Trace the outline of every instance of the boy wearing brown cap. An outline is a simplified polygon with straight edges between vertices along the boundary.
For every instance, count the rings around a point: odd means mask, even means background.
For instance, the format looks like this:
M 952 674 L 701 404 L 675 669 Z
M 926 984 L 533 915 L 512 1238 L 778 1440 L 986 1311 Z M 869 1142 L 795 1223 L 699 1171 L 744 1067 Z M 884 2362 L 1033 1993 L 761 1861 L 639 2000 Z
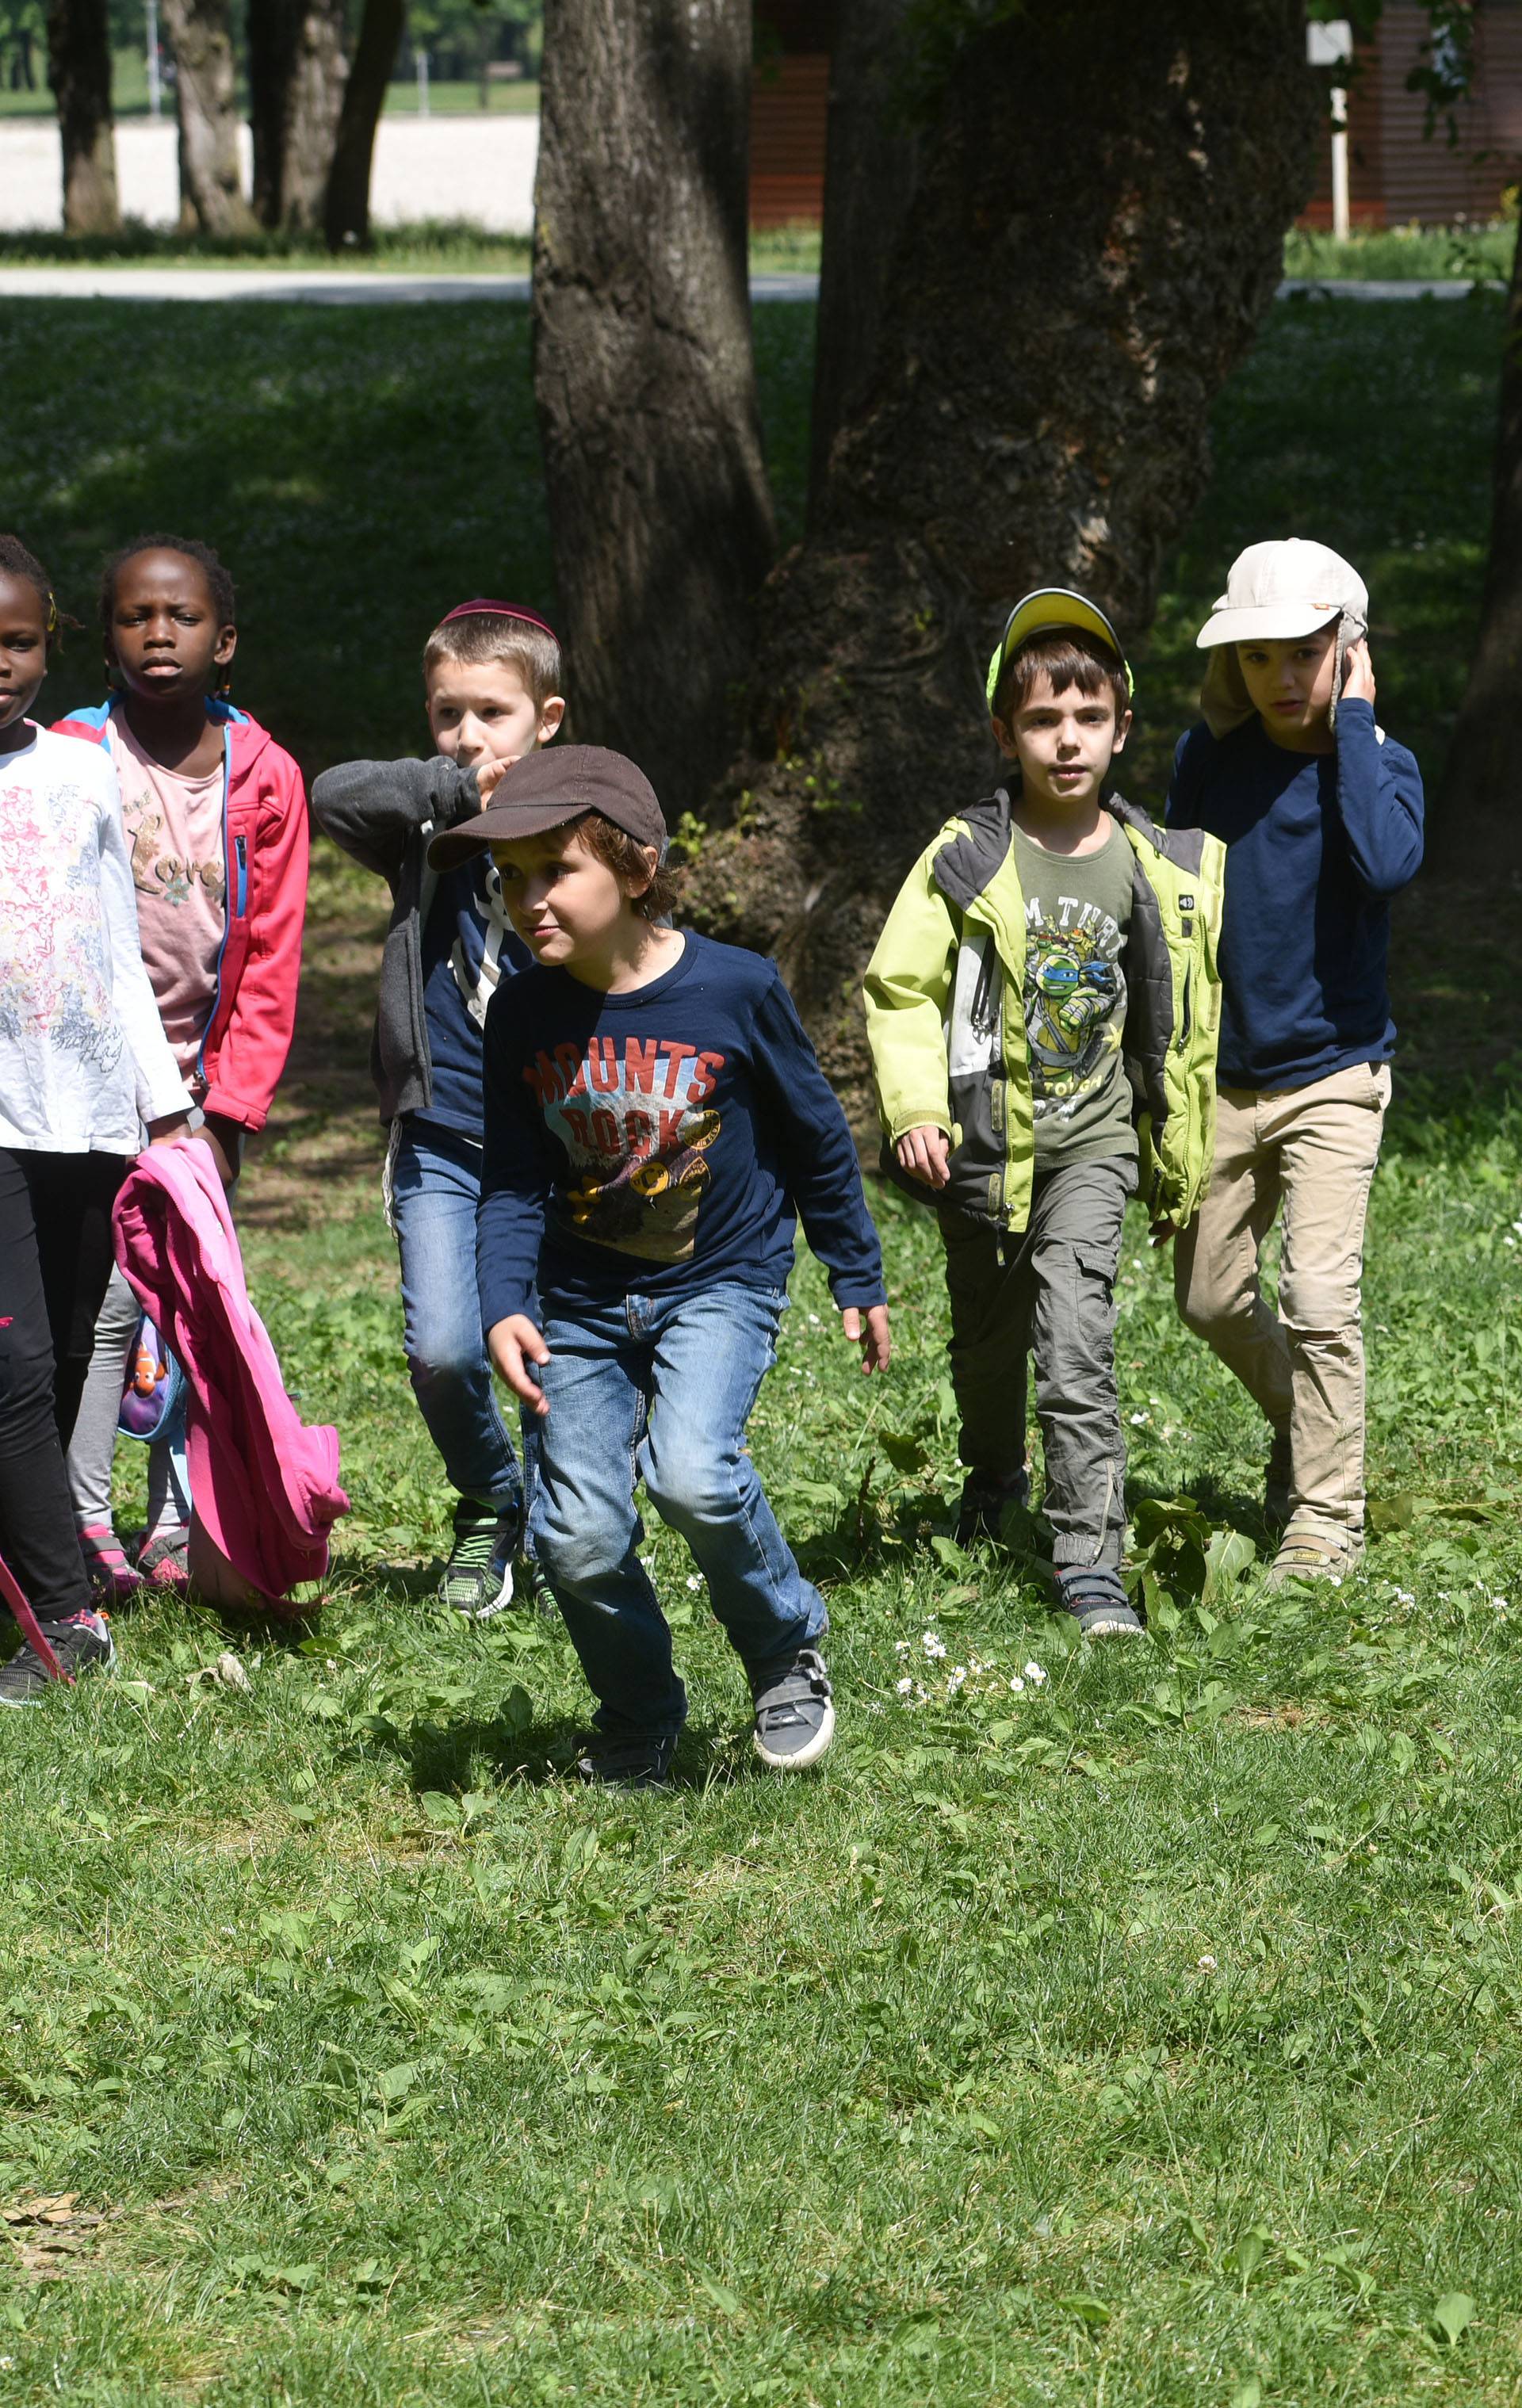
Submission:
M 423 657 L 427 712 L 438 758 L 352 762 L 316 780 L 311 800 L 318 822 L 344 851 L 389 882 L 394 906 L 382 960 L 372 1061 L 382 1117 L 390 1130 L 384 1194 L 400 1256 L 405 1350 L 415 1396 L 455 1496 L 452 1551 L 439 1591 L 445 1602 L 468 1618 L 484 1619 L 510 1604 L 524 1521 L 524 1480 L 498 1408 L 472 1296 L 458 1268 L 473 1246 L 481 1158 L 481 1036 L 487 1004 L 498 982 L 529 962 L 507 922 L 492 863 L 483 850 L 441 877 L 426 867 L 426 842 L 435 832 L 476 812 L 499 767 L 550 741 L 564 716 L 559 644 L 544 620 L 519 605 L 475 598 L 450 610 L 429 637 Z
M 577 1768 L 587 1779 L 644 1786 L 665 1780 L 687 1708 L 665 1619 L 639 1556 L 635 1480 L 688 1543 L 752 1685 L 755 1753 L 775 1770 L 802 1770 L 822 1758 L 834 1736 L 833 1696 L 818 1643 L 827 1626 L 824 1605 L 781 1535 L 746 1447 L 746 1428 L 785 1307 L 797 1218 L 827 1270 L 846 1337 L 860 1343 L 866 1371 L 886 1369 L 890 1347 L 881 1257 L 848 1128 L 773 963 L 669 925 L 665 821 L 647 780 L 621 754 L 569 746 L 518 763 L 480 816 L 433 838 L 428 858 L 442 872 L 489 844 L 513 928 L 537 965 L 497 989 L 485 1028 L 485 1148 L 477 1257 L 482 1320 L 496 1369 L 538 1419 L 539 1460 L 531 1537 L 597 1701 L 595 1734 Z

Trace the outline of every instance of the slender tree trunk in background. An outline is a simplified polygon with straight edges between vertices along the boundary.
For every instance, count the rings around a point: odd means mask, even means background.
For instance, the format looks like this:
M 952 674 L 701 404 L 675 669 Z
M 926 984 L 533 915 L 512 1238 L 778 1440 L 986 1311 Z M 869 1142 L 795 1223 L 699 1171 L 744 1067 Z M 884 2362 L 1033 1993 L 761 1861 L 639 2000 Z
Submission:
M 824 496 L 832 441 L 872 367 L 896 243 L 912 203 L 920 144 L 907 113 L 907 93 L 898 88 L 899 40 L 909 0 L 837 0 L 830 64 L 826 190 L 811 439 L 811 517 Z
M 699 924 L 782 957 L 826 1067 L 859 1113 L 868 1109 L 858 981 L 888 901 L 940 818 L 997 782 L 982 685 L 987 658 L 1011 601 L 1039 582 L 1070 583 L 1094 595 L 1132 641 L 1148 626 L 1163 554 L 1188 519 L 1208 475 L 1207 415 L 1226 375 L 1252 340 L 1280 275 L 1282 236 L 1308 189 L 1319 106 L 1305 63 L 1301 0 L 1172 0 L 1166 9 L 1126 0 L 1049 0 L 963 40 L 930 89 L 913 198 L 882 280 L 879 337 L 832 442 L 806 542 L 775 570 L 761 603 L 748 740 L 708 812 L 730 823 L 700 849 L 687 899 Z
M 111 57 L 107 0 L 49 0 L 47 14 L 49 77 L 57 109 L 62 152 L 64 228 L 69 234 L 108 234 L 119 231 L 122 224 L 116 177 L 111 97 Z
M 241 236 L 253 230 L 255 220 L 242 194 L 235 94 L 235 72 L 228 0 L 162 0 L 162 22 L 175 59 L 182 231 L 220 236 Z
M 248 57 L 253 154 L 252 205 L 260 222 L 268 228 L 306 233 L 320 226 L 334 157 L 348 68 L 343 43 L 344 0 L 248 0 Z
M 335 251 L 351 244 L 369 243 L 369 195 L 376 131 L 405 21 L 405 0 L 366 0 L 345 89 L 324 204 L 324 231 L 329 247 Z
M 626 750 L 650 774 L 671 816 L 696 804 L 733 747 L 732 691 L 751 666 L 754 597 L 774 554 L 774 527 L 761 447 L 750 331 L 747 214 L 751 13 L 747 0 L 546 0 L 534 264 L 535 387 L 548 486 L 557 581 L 578 735 Z
M 1522 868 L 1522 812 L 1518 810 L 1517 741 L 1519 698 L 1522 695 L 1522 244 L 1519 239 L 1509 292 L 1502 354 L 1490 548 L 1484 591 L 1480 632 L 1452 741 L 1439 803 L 1429 823 L 1429 857 L 1440 869 L 1462 853 L 1472 858 L 1477 838 L 1489 867 L 1505 872 Z

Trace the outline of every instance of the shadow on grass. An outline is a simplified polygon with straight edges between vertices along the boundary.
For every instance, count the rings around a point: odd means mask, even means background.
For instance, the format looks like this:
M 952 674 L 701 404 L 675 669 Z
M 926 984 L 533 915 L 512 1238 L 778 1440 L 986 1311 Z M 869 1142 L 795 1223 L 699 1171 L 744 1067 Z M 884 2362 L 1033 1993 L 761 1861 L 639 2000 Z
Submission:
M 565 1784 L 583 1786 L 573 1768 L 590 1735 L 587 1723 L 567 1716 L 524 1725 L 509 1713 L 441 1722 L 416 1722 L 404 1731 L 391 1726 L 371 1735 L 374 1750 L 391 1756 L 402 1768 L 412 1793 L 458 1796 L 479 1785 L 483 1767 L 494 1785 L 541 1787 Z M 751 1770 L 745 1735 L 709 1721 L 688 1725 L 680 1741 L 667 1786 L 676 1790 L 699 1792 L 734 1783 Z

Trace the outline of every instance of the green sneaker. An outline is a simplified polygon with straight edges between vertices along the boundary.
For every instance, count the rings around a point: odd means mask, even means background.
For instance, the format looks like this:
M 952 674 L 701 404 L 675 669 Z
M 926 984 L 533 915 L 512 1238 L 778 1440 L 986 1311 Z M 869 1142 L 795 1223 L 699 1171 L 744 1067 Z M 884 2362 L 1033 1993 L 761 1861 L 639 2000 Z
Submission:
M 502 1515 L 476 1499 L 461 1497 L 453 1512 L 453 1546 L 438 1590 L 442 1601 L 461 1615 L 478 1621 L 490 1618 L 511 1604 L 514 1593 L 514 1558 L 520 1537 L 522 1516 L 516 1509 Z

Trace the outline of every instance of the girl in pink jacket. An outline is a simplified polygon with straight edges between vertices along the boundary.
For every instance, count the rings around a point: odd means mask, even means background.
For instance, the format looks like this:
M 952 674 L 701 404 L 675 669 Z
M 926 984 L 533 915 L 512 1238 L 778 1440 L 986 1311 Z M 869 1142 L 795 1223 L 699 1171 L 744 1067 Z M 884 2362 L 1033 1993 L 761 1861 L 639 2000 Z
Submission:
M 59 723 L 59 732 L 94 741 L 109 751 L 120 782 L 143 954 L 166 1036 L 199 1110 L 194 1133 L 208 1148 L 225 1188 L 236 1186 L 246 1133 L 263 1126 L 288 1054 L 294 1027 L 308 880 L 309 831 L 304 782 L 293 758 L 228 697 L 237 637 L 233 580 L 214 552 L 194 539 L 155 534 L 138 538 L 107 563 L 99 598 L 107 666 L 116 690 L 102 705 Z M 70 1482 L 84 1555 L 98 1584 L 120 1596 L 144 1577 L 181 1589 L 186 1584 L 190 1500 L 181 1455 L 166 1440 L 151 1450 L 149 1523 L 134 1571 L 111 1526 L 110 1468 L 122 1388 L 139 1309 L 117 1273 L 97 1323 L 94 1355 L 69 1456 Z

